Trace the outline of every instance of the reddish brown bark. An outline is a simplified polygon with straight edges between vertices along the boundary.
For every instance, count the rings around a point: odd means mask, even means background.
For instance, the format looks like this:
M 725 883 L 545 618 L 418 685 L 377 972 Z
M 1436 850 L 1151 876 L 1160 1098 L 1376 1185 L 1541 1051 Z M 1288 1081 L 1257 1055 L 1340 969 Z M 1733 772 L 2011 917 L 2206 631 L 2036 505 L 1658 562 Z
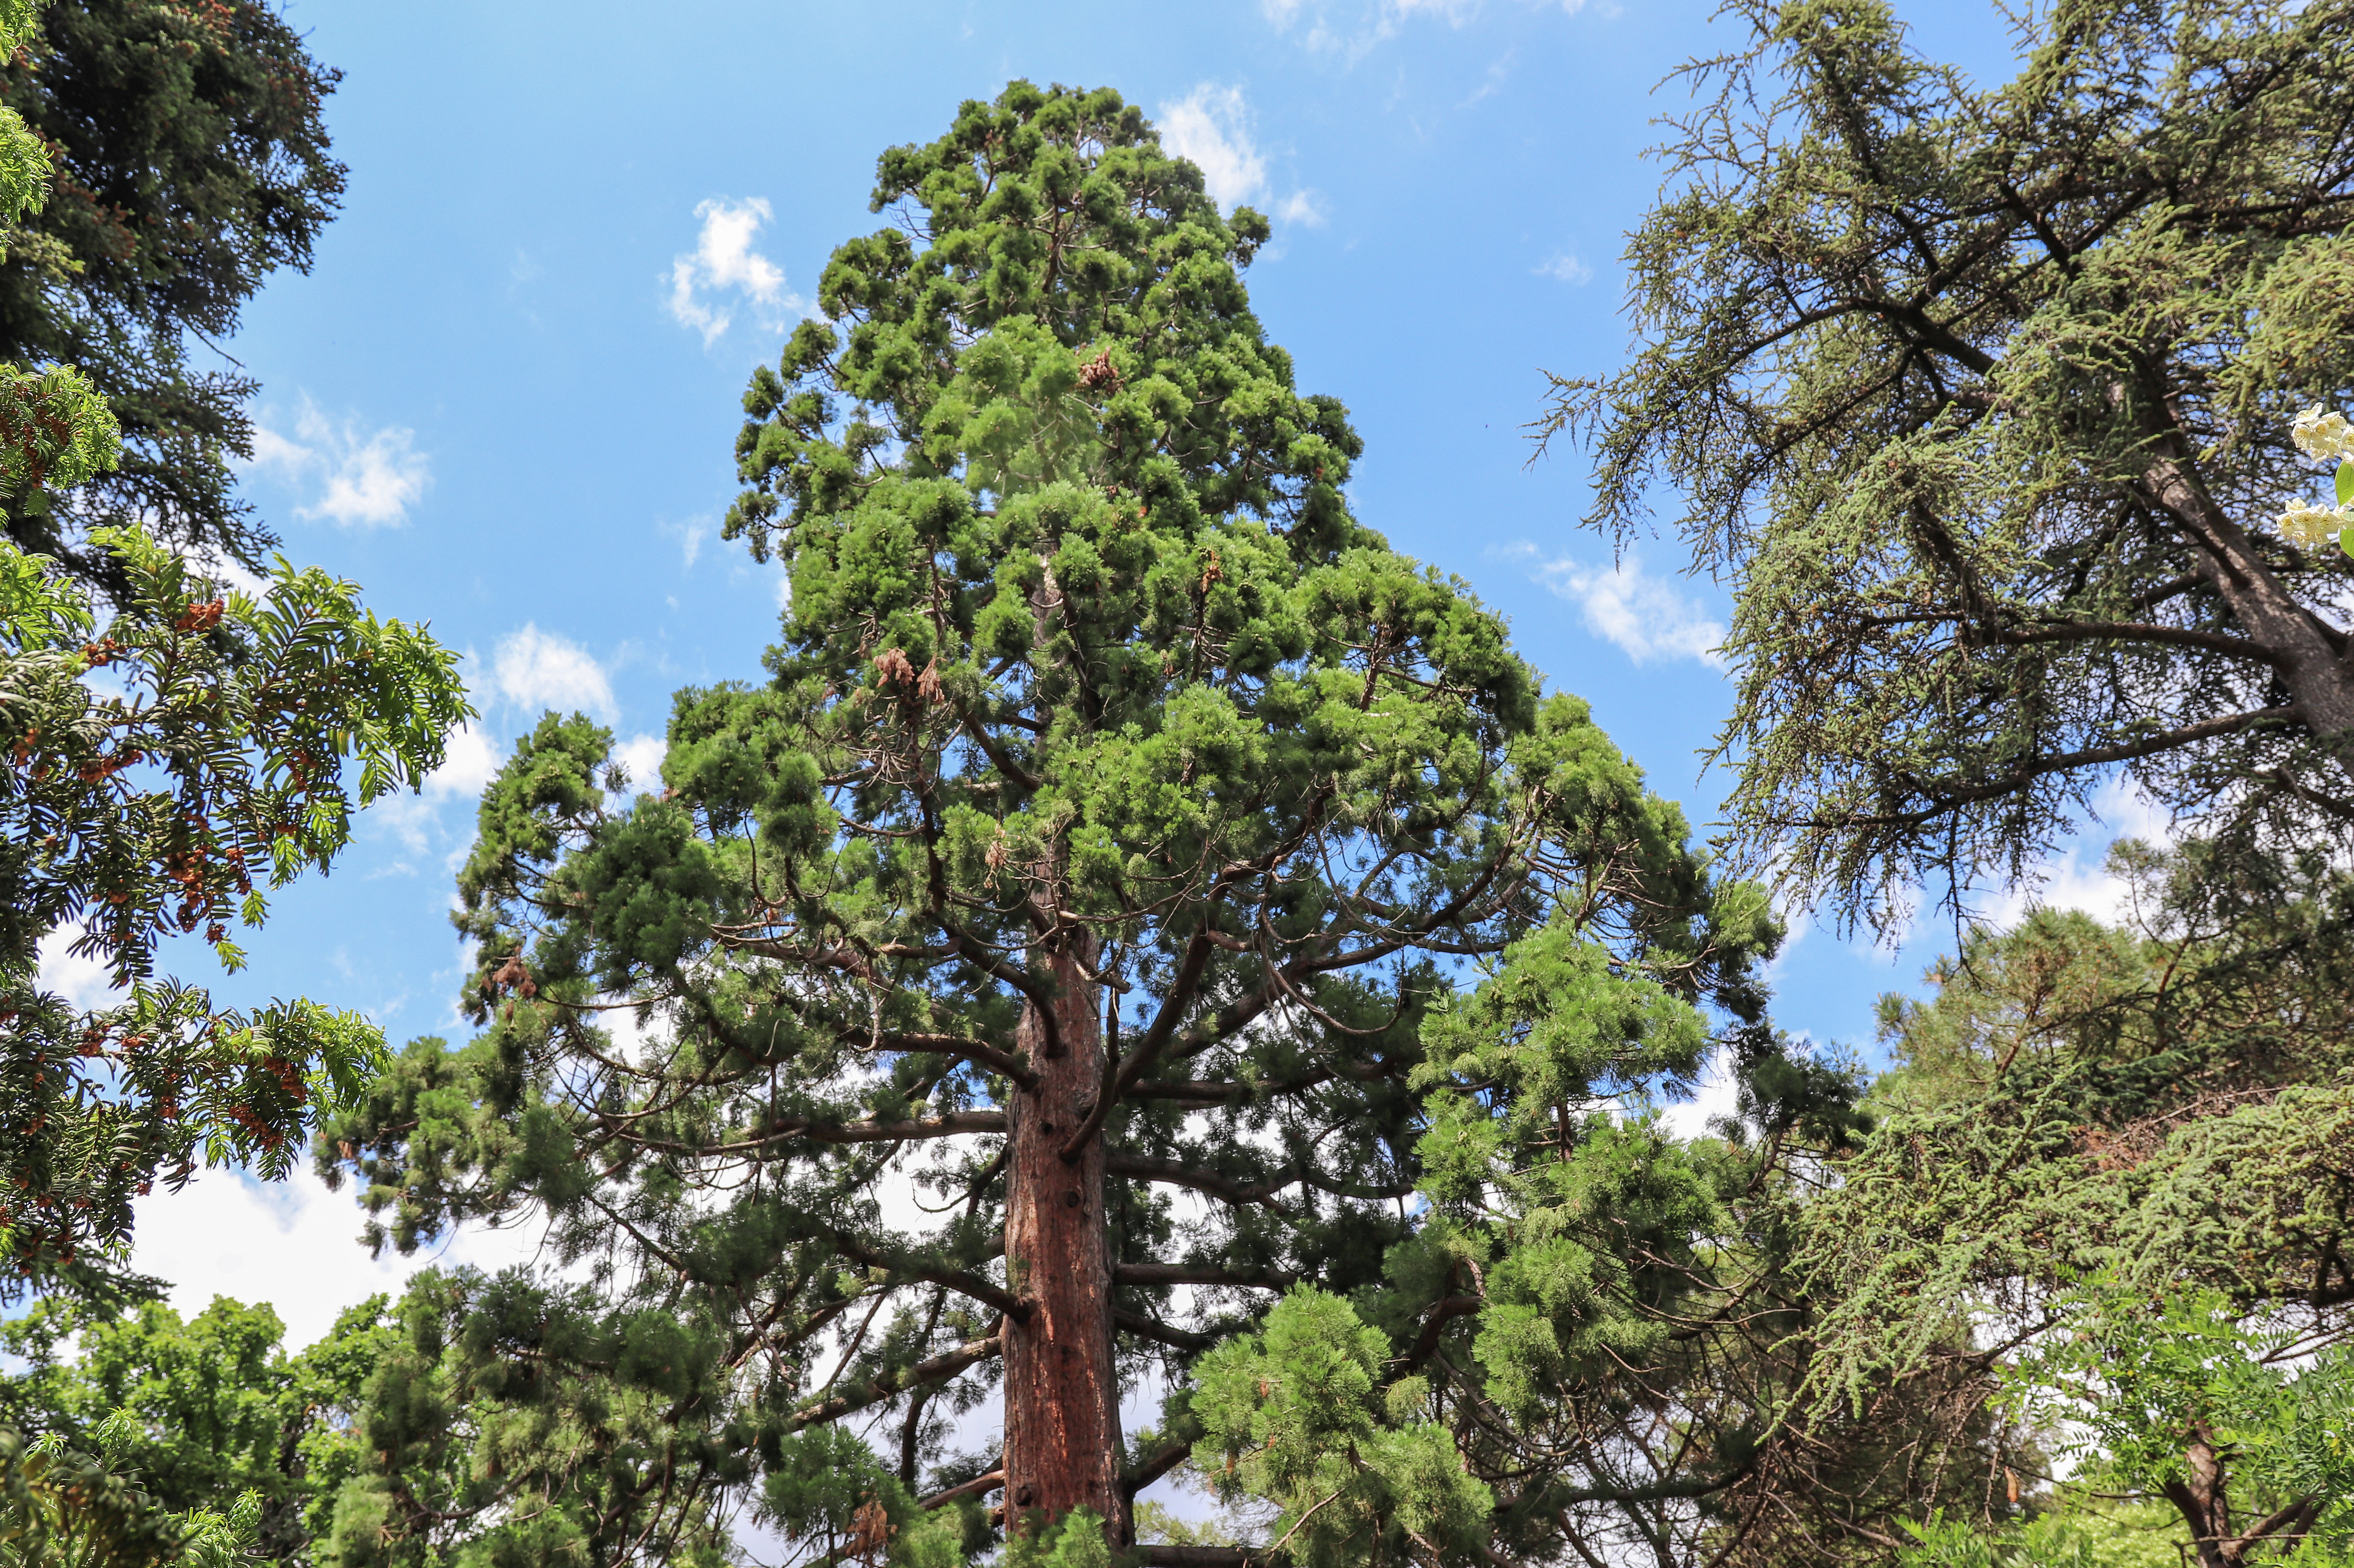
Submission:
M 1004 1474 L 1009 1521 L 1038 1511 L 1048 1522 L 1082 1507 L 1106 1519 L 1115 1542 L 1125 1532 L 1125 1500 L 1118 1486 L 1120 1446 L 1110 1307 L 1111 1268 L 1105 1210 L 1105 1153 L 1099 1135 L 1068 1163 L 1059 1154 L 1102 1090 L 1105 1046 L 1097 1016 L 1097 991 L 1068 948 L 1053 956 L 1053 1029 L 1037 1003 L 1025 1007 L 1017 1039 L 1039 1078 L 1034 1087 L 1015 1090 L 1011 1110 L 1005 1235 L 1010 1289 L 1031 1308 L 1025 1319 L 1007 1323 L 1004 1353 Z

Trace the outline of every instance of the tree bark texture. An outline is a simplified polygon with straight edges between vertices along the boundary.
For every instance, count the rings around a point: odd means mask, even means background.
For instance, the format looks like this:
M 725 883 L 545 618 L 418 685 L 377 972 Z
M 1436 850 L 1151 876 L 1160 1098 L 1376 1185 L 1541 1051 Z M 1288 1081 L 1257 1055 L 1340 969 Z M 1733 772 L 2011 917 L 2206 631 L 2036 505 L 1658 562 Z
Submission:
M 1104 1519 L 1114 1542 L 1124 1538 L 1126 1504 L 1119 1486 L 1120 1446 L 1110 1303 L 1111 1267 L 1106 1211 L 1106 1155 L 1099 1133 L 1070 1162 L 1060 1157 L 1068 1138 L 1085 1120 L 1103 1088 L 1106 1048 L 1097 1017 L 1097 993 L 1067 938 L 1046 956 L 1056 988 L 1050 1015 L 1034 1001 L 1025 1006 L 1016 1038 L 1039 1078 L 1034 1087 L 1014 1089 L 1010 1119 L 1005 1239 L 1010 1289 L 1030 1310 L 1006 1325 L 1004 1356 L 1004 1474 L 1009 1528 L 1034 1512 L 1050 1522 L 1075 1509 L 1087 1508 Z

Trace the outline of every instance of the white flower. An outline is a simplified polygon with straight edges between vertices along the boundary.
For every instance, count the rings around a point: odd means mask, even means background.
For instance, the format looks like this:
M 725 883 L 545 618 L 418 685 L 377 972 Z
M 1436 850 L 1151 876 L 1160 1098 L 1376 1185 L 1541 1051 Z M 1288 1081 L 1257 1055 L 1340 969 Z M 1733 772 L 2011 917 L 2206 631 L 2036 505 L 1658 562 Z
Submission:
M 2315 406 L 2302 411 L 2293 422 L 2292 436 L 2296 445 L 2310 457 L 2326 461 L 2354 460 L 2354 428 L 2342 414 Z
M 2354 524 L 2354 515 L 2343 511 L 2298 503 L 2283 514 L 2276 524 L 2279 533 L 2293 543 L 2306 548 L 2319 548 L 2336 541 L 2341 529 Z

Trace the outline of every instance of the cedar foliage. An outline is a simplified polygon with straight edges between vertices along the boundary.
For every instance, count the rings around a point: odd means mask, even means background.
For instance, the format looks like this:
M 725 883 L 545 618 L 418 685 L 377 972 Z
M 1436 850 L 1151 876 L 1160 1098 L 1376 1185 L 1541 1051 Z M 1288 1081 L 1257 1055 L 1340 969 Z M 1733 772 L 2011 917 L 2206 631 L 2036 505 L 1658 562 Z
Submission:
M 2272 860 L 2198 844 L 2168 855 L 2128 843 L 2112 863 L 2135 889 L 2128 923 L 2111 928 L 2077 913 L 2036 910 L 2012 932 L 1978 935 L 1925 1001 L 1889 999 L 1882 1023 L 1899 1066 L 1873 1091 L 1882 1125 L 1806 1207 L 1806 1236 L 1790 1265 L 1824 1303 L 1809 1335 L 1814 1369 L 1801 1402 L 1834 1409 L 1921 1379 L 2000 1393 L 2047 1432 L 2093 1435 L 2074 1457 L 2096 1488 L 2164 1503 L 2211 1566 L 2258 1560 L 2318 1527 L 2342 1535 L 2343 1443 L 2327 1436 L 2354 1389 L 2348 1215 L 2354 1213 L 2353 881 L 2319 853 Z M 2034 1459 L 2005 1458 L 2033 1477 Z
M 1599 463 L 1594 524 L 1621 539 L 1644 524 L 1657 485 L 1674 487 L 1677 535 L 1733 591 L 1737 698 L 1718 752 L 1738 765 L 1734 826 L 1756 853 L 1778 855 L 1791 892 L 1885 919 L 1921 885 L 1949 890 L 2025 873 L 2115 770 L 2205 832 L 2293 844 L 2347 842 L 2354 679 L 2335 604 L 2354 567 L 2331 541 L 2299 546 L 2267 526 L 2320 477 L 2291 440 L 2292 417 L 2354 384 L 2354 13 L 2343 0 L 2071 0 L 2015 14 L 2019 74 L 1988 89 L 1915 52 L 1882 0 L 1735 0 L 1746 42 L 1683 73 L 1699 103 L 1670 122 L 1666 191 L 1628 243 L 1637 356 L 1612 376 L 1561 379 L 1540 434 L 1591 437 Z

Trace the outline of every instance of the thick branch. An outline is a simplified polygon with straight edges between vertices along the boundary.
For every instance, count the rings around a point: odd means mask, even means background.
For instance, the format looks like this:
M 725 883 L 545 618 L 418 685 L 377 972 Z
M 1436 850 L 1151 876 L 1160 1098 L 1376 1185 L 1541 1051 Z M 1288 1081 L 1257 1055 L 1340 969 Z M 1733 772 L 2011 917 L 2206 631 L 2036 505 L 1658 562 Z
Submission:
M 1121 1480 L 1121 1489 L 1130 1499 L 1181 1464 L 1191 1451 L 1190 1446 L 1182 1442 L 1171 1442 L 1164 1445 Z
M 936 1284 L 993 1308 L 1017 1321 L 1027 1321 L 1032 1310 L 1030 1304 L 977 1275 L 946 1266 L 897 1256 L 865 1245 L 844 1232 L 831 1232 L 836 1248 L 845 1256 L 868 1266 L 884 1268 L 904 1279 Z
M 1182 1285 L 1261 1288 L 1280 1291 L 1289 1289 L 1296 1277 L 1280 1270 L 1229 1271 L 1214 1267 L 1155 1264 L 1116 1264 L 1113 1276 L 1116 1284 L 1141 1286 Z
M 1188 1353 L 1198 1353 L 1216 1343 L 1215 1337 L 1176 1329 L 1140 1313 L 1115 1309 L 1113 1319 L 1116 1329 Z
M 964 1498 L 983 1496 L 1003 1485 L 1003 1472 L 1001 1467 L 966 1482 L 924 1498 L 918 1505 L 928 1511 L 951 1504 Z
M 2141 758 L 2226 735 L 2258 723 L 2285 721 L 2294 717 L 2295 709 L 2279 705 L 2202 721 L 2137 741 L 2053 755 L 1986 783 L 1939 792 L 1922 788 L 1914 792 L 1929 796 L 1935 803 L 1917 811 L 1880 815 L 1861 815 L 1840 820 L 1810 819 L 1790 824 L 1808 828 L 1918 827 L 1957 807 L 2009 793 L 2048 774 Z
M 1339 1196 L 1372 1201 L 1384 1201 L 1406 1195 L 1415 1190 L 1410 1182 L 1394 1188 L 1351 1188 L 1323 1180 L 1305 1169 L 1296 1169 L 1256 1186 L 1195 1171 L 1176 1162 L 1115 1154 L 1108 1158 L 1107 1169 L 1109 1174 L 1187 1188 L 1237 1206 L 1262 1205 L 1276 1208 L 1275 1196 L 1290 1186 L 1304 1185 Z
M 885 1051 L 940 1054 L 967 1060 L 988 1067 L 1027 1089 L 1036 1086 L 1037 1075 L 1013 1054 L 960 1036 L 917 1033 L 883 1033 L 876 1043 Z
M 885 1375 L 793 1413 L 788 1419 L 787 1430 L 797 1430 L 881 1404 L 918 1386 L 944 1383 L 982 1361 L 1002 1353 L 1002 1322 L 986 1336 L 914 1365 Z
M 1984 632 L 1988 640 L 2009 645 L 2099 641 L 2149 642 L 2196 648 L 2283 668 L 2292 662 L 2286 655 L 2245 637 L 2147 623 L 2071 620 L 2041 623 L 2031 628 Z
M 822 1143 L 906 1142 L 979 1133 L 1004 1133 L 1007 1126 L 1003 1112 L 955 1112 L 942 1117 L 895 1122 L 829 1123 L 808 1118 L 783 1118 L 767 1125 L 753 1138 L 716 1145 L 691 1145 L 671 1140 L 631 1139 L 630 1142 L 643 1150 L 700 1156 L 757 1152 L 782 1140 L 801 1139 Z
M 2299 1539 L 2319 1510 L 2319 1499 L 2308 1496 L 2301 1498 L 2275 1511 L 2225 1544 L 2225 1551 L 2238 1560 L 2246 1557 L 2252 1548 L 2277 1535 L 2286 1542 Z
M 1475 1315 L 1484 1308 L 1485 1302 L 1480 1297 L 1463 1295 L 1446 1298 L 1434 1304 L 1422 1330 L 1406 1358 L 1407 1365 L 1419 1365 L 1436 1352 L 1447 1324 L 1459 1318 Z

